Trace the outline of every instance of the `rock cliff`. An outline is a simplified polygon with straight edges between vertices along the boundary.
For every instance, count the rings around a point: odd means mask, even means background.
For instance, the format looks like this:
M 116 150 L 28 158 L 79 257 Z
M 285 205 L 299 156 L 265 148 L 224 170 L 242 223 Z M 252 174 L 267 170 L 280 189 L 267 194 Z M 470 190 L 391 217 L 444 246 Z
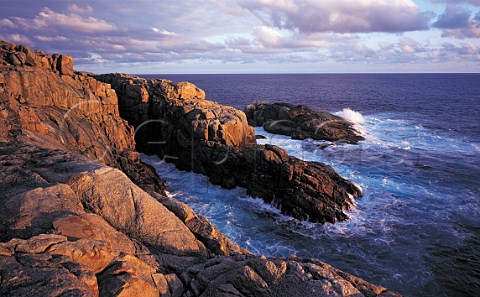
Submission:
M 249 124 L 253 126 L 263 126 L 265 130 L 271 133 L 290 136 L 294 139 L 300 139 L 311 138 L 317 140 L 342 141 L 353 144 L 364 139 L 354 128 L 352 123 L 340 117 L 331 114 L 323 110 L 314 110 L 307 106 L 303 105 L 299 105 L 295 106 L 287 103 L 275 103 L 271 104 L 260 102 L 255 103 L 257 104 L 248 105 L 245 109 Z
M 210 177 L 211 182 L 227 188 L 238 186 L 245 187 L 249 195 L 261 197 L 268 203 L 273 202 L 284 213 L 300 219 L 324 223 L 347 219 L 344 210 L 351 208 L 353 197 L 361 196 L 361 191 L 352 183 L 338 175 L 332 168 L 322 163 L 314 162 L 307 162 L 288 156 L 284 149 L 271 145 L 257 145 L 253 127 L 249 126 L 244 112 L 205 99 L 205 93 L 190 83 L 173 83 L 167 80 L 148 80 L 124 74 L 107 74 L 94 76 L 98 80 L 111 84 L 119 96 L 120 112 L 123 118 L 136 128 L 137 149 L 147 153 L 155 153 L 167 161 L 175 163 L 178 168 L 204 174 Z
M 374 285 L 314 259 L 269 259 L 253 255 L 224 236 L 206 219 L 197 215 L 186 205 L 163 194 L 164 185 L 153 169 L 139 161 L 139 155 L 134 149 L 133 129 L 119 115 L 118 97 L 109 85 L 98 81 L 89 74 L 74 71 L 71 56 L 51 55 L 5 42 L 0 42 L 0 199 L 3 209 L 0 213 L 0 296 L 7 296 L 225 296 L 294 296 L 300 294 L 308 296 L 399 296 L 382 287 Z M 202 93 L 187 84 L 180 96 Z M 250 143 L 248 138 L 224 138 L 237 142 Z

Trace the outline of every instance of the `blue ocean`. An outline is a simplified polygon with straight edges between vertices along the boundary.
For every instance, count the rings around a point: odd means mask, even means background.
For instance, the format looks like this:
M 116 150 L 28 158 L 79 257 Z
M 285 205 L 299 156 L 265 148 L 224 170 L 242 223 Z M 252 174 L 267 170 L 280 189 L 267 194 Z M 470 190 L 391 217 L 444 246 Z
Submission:
M 199 214 L 207 217 L 225 234 L 242 246 L 259 255 L 274 256 L 294 255 L 307 258 L 317 258 L 355 275 L 408 296 L 477 296 L 480 286 L 480 74 L 283 74 L 265 75 L 142 75 L 148 78 L 164 78 L 176 81 L 190 81 L 206 91 L 208 99 L 241 109 L 257 100 L 307 105 L 314 108 L 320 108 L 346 117 L 355 123 L 367 140 L 356 145 L 340 144 L 320 149 L 322 141 L 294 140 L 256 128 L 256 133 L 267 137 L 257 142 L 275 144 L 287 150 L 289 154 L 307 160 L 321 161 L 330 165 L 342 175 L 360 185 L 364 191 L 364 196 L 356 200 L 356 207 L 349 212 L 350 220 L 341 223 L 320 225 L 299 221 L 283 215 L 272 205 L 265 204 L 262 200 L 247 195 L 244 189 L 226 190 L 208 183 L 208 178 L 201 175 L 179 171 L 171 164 L 161 162 L 157 157 L 143 155 L 141 159 L 155 166 L 160 176 L 166 180 L 172 196 L 188 204 Z

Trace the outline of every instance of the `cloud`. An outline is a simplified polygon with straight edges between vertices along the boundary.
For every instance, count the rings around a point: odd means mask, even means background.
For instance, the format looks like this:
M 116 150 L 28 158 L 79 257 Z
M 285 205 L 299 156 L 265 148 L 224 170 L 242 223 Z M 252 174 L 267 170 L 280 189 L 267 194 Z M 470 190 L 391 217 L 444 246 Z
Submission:
M 455 6 L 447 6 L 443 14 L 439 16 L 436 22 L 433 23 L 433 26 L 443 30 L 442 37 L 453 37 L 462 39 L 465 38 L 476 38 L 480 37 L 480 12 L 473 16 L 471 11 L 461 7 Z
M 464 8 L 456 6 L 447 6 L 443 14 L 438 17 L 437 21 L 433 23 L 433 26 L 437 28 L 445 28 L 449 29 L 466 28 L 470 27 L 470 19 L 472 12 Z
M 247 0 L 239 0 L 240 5 L 253 13 L 267 25 L 304 32 L 325 32 L 348 33 L 385 32 L 402 32 L 428 29 L 428 24 L 432 16 L 432 13 L 421 12 L 418 6 L 411 0 L 364 0 L 360 1 L 338 0 L 326 0 L 322 1 L 312 0 L 263 0 L 259 1 Z
M 16 25 L 10 20 L 5 18 L 5 19 L 0 20 L 0 26 L 6 28 L 12 29 L 16 28 Z
M 431 0 L 432 2 L 437 3 L 443 3 L 454 4 L 458 4 L 463 3 L 472 5 L 476 6 L 480 6 L 480 0 Z
M 435 28 L 430 32 L 406 32 L 427 29 L 433 14 L 424 11 L 411 0 L 254 0 L 198 0 L 194 6 L 187 0 L 173 1 L 167 4 L 152 0 L 137 0 L 134 5 L 120 5 L 114 1 L 100 0 L 96 1 L 14 0 L 2 0 L 0 4 L 0 38 L 17 43 L 23 43 L 50 53 L 64 53 L 73 55 L 77 69 L 89 70 L 116 71 L 122 69 L 129 72 L 145 73 L 144 69 L 154 72 L 163 71 L 166 64 L 177 72 L 188 71 L 193 64 L 199 73 L 203 64 L 207 69 L 223 69 L 230 73 L 240 69 L 247 71 L 274 71 L 269 66 L 282 70 L 294 69 L 284 65 L 302 65 L 292 71 L 303 71 L 321 63 L 328 63 L 330 71 L 335 71 L 335 66 L 348 70 L 351 65 L 361 65 L 366 72 L 380 65 L 416 65 L 453 61 L 478 63 L 478 45 L 475 40 L 465 43 L 457 39 L 475 35 L 479 17 L 471 12 L 472 6 L 447 5 L 448 9 L 434 20 Z M 431 32 L 436 33 L 443 32 L 444 39 Z M 438 0 L 444 3 L 448 0 Z
M 71 30 L 76 32 L 87 33 L 109 32 L 116 29 L 115 25 L 110 24 L 103 20 L 92 17 L 84 17 L 74 13 L 66 14 L 56 12 L 47 7 L 45 7 L 34 19 L 30 20 L 22 17 L 11 17 L 10 19 L 14 24 L 23 28 L 23 29 L 35 31 L 43 30 L 52 31 Z
M 93 12 L 93 8 L 92 7 L 88 5 L 84 7 L 79 6 L 75 4 L 70 4 L 67 10 L 72 13 L 75 14 L 81 15 L 82 14 L 90 14 Z
M 20 34 L 10 34 L 6 33 L 2 34 L 0 32 L 0 40 L 6 40 L 15 43 L 26 44 L 24 45 L 34 46 L 35 44 L 31 39 L 24 35 Z
M 159 29 L 155 27 L 152 27 L 152 31 L 156 33 L 158 33 L 162 35 L 169 36 L 176 36 L 177 34 L 173 32 L 168 31 L 164 29 Z
M 35 35 L 34 38 L 40 41 L 49 42 L 58 42 L 56 41 L 64 42 L 69 40 L 70 39 L 64 36 L 49 36 L 39 35 Z

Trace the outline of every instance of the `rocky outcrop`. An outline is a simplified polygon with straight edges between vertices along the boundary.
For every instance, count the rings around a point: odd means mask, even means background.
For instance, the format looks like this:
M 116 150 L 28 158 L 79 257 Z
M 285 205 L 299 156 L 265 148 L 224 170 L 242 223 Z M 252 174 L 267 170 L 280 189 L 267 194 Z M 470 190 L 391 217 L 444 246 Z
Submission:
M 205 99 L 205 93 L 189 83 L 173 83 L 167 80 L 148 80 L 124 74 L 108 74 L 94 76 L 99 80 L 111 84 L 116 91 L 119 97 L 121 115 L 136 127 L 135 133 L 138 149 L 147 153 L 155 153 L 167 161 L 175 163 L 178 168 L 204 174 L 210 177 L 211 182 L 227 188 L 238 186 L 245 187 L 250 195 L 260 197 L 280 208 L 282 212 L 298 219 L 324 223 L 345 220 L 348 216 L 343 212 L 353 205 L 353 198 L 361 195 L 361 190 L 340 176 L 329 166 L 316 162 L 306 162 L 290 156 L 281 148 L 271 145 L 257 145 L 253 128 L 248 125 L 247 118 L 243 112 Z
M 352 123 L 340 117 L 331 114 L 323 110 L 314 110 L 307 106 L 303 105 L 299 105 L 295 106 L 287 103 L 275 103 L 271 104 L 260 102 L 255 103 L 257 104 L 248 105 L 245 109 L 249 124 L 253 126 L 263 126 L 265 130 L 271 133 L 290 136 L 294 139 L 300 139 L 311 138 L 317 140 L 341 141 L 353 144 L 365 139 L 355 130 Z
M 157 284 L 156 279 L 162 280 L 173 271 L 166 267 L 167 258 L 176 263 L 198 264 L 215 255 L 231 255 L 239 253 L 250 254 L 232 242 L 223 250 L 207 248 L 181 219 L 150 195 L 131 182 L 129 178 L 117 169 L 105 166 L 68 152 L 41 148 L 19 142 L 0 142 L 0 173 L 1 187 L 0 202 L 5 208 L 0 214 L 0 242 L 0 273 L 2 280 L 0 287 L 0 295 L 7 296 L 29 295 L 44 291 L 47 295 L 71 291 L 78 295 L 107 295 L 126 290 L 135 296 L 141 292 L 157 296 L 162 292 L 178 290 L 178 283 L 169 288 L 168 283 Z M 192 211 L 186 206 L 184 213 Z M 199 218 L 192 212 L 189 216 Z
M 0 178 L 1 182 L 0 202 L 5 208 L 0 214 L 1 230 L 0 235 L 0 296 L 36 296 L 40 293 L 47 295 L 98 296 L 124 295 L 128 296 L 223 296 L 230 294 L 241 296 L 291 296 L 299 292 L 313 296 L 397 296 L 384 288 L 370 284 L 317 260 L 289 259 L 269 259 L 252 255 L 227 239 L 210 224 L 206 224 L 187 206 L 171 198 L 158 195 L 161 203 L 135 185 L 120 171 L 65 151 L 40 148 L 18 142 L 1 142 L 0 147 Z
M 186 205 L 162 193 L 163 184 L 152 168 L 143 164 L 134 148 L 133 129 L 119 117 L 117 98 L 110 86 L 97 81 L 88 74 L 74 72 L 72 58 L 58 55 L 51 56 L 21 46 L 0 42 L 0 202 L 3 208 L 0 215 L 0 296 L 159 296 L 178 297 L 182 296 L 269 295 L 287 295 L 294 291 L 329 296 L 389 296 L 389 291 L 356 278 L 316 260 L 288 259 L 268 259 L 253 255 L 224 236 L 206 219 L 197 215 Z M 185 83 L 178 96 L 200 96 L 201 92 Z M 247 143 L 248 139 L 220 133 L 221 137 L 234 141 Z
M 327 264 L 315 259 L 306 260 L 293 257 L 286 259 L 268 259 L 262 257 L 237 256 L 232 258 L 216 257 L 202 264 L 194 266 L 186 270 L 180 277 L 196 295 L 209 296 L 342 296 L 400 296 L 381 287 L 370 284 L 360 279 L 334 268 Z M 243 285 L 249 282 L 249 286 Z
M 141 162 L 138 153 L 134 151 L 133 129 L 119 116 L 118 99 L 113 89 L 107 84 L 97 81 L 86 73 L 74 73 L 72 57 L 58 55 L 47 55 L 40 51 L 32 51 L 27 47 L 0 42 L 0 64 L 2 68 L 0 75 L 0 120 L 6 124 L 0 126 L 0 141 L 16 139 L 33 142 L 43 147 L 68 150 L 117 168 L 121 169 L 138 182 L 156 191 L 164 191 L 164 183 L 150 166 Z M 11 64 L 17 56 L 21 56 L 20 63 Z

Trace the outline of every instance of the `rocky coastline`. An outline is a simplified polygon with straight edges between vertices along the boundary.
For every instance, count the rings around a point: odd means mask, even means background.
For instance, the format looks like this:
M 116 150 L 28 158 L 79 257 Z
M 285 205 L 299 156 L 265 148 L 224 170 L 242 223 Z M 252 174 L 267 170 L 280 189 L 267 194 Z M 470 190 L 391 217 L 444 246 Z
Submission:
M 266 131 L 275 134 L 290 136 L 294 139 L 300 139 L 311 138 L 315 140 L 323 140 L 355 144 L 365 139 L 354 129 L 354 124 L 338 116 L 336 116 L 324 110 L 319 109 L 315 110 L 305 105 L 294 105 L 286 103 L 275 103 L 271 104 L 263 102 L 256 102 L 258 103 L 246 106 L 245 111 L 249 124 L 253 126 L 263 126 Z
M 72 57 L 61 55 L 50 55 L 22 46 L 0 41 L 0 198 L 3 208 L 0 214 L 0 296 L 11 296 L 216 296 L 401 296 L 380 286 L 374 285 L 315 259 L 285 258 L 270 258 L 254 255 L 227 238 L 205 218 L 197 215 L 187 205 L 167 196 L 165 184 L 152 167 L 142 162 L 137 149 L 175 161 L 177 167 L 209 175 L 212 181 L 225 187 L 244 186 L 253 194 L 266 199 L 284 199 L 283 211 L 302 218 L 306 214 L 327 221 L 343 220 L 342 210 L 349 207 L 349 195 L 359 195 L 358 189 L 324 164 L 307 162 L 290 157 L 279 147 L 256 145 L 254 132 L 243 112 L 205 100 L 205 93 L 189 83 L 145 80 L 125 75 L 98 75 L 74 71 Z M 309 207 L 295 205 L 325 203 L 310 215 Z M 289 195 L 282 198 L 271 188 L 279 186 Z M 257 179 L 258 186 L 248 186 L 248 179 Z
M 282 212 L 301 220 L 324 223 L 348 219 L 344 211 L 352 207 L 354 197 L 362 196 L 361 190 L 354 184 L 340 176 L 331 167 L 319 162 L 308 162 L 289 156 L 282 148 L 272 145 L 256 145 L 254 128 L 248 124 L 247 117 L 244 112 L 205 99 L 204 91 L 189 83 L 173 83 L 167 80 L 146 79 L 124 74 L 95 75 L 97 80 L 110 84 L 119 96 L 120 115 L 136 128 L 135 139 L 139 150 L 146 153 L 155 154 L 166 161 L 174 163 L 180 169 L 208 175 L 211 182 L 228 189 L 237 186 L 246 188 L 248 194 L 278 206 Z

